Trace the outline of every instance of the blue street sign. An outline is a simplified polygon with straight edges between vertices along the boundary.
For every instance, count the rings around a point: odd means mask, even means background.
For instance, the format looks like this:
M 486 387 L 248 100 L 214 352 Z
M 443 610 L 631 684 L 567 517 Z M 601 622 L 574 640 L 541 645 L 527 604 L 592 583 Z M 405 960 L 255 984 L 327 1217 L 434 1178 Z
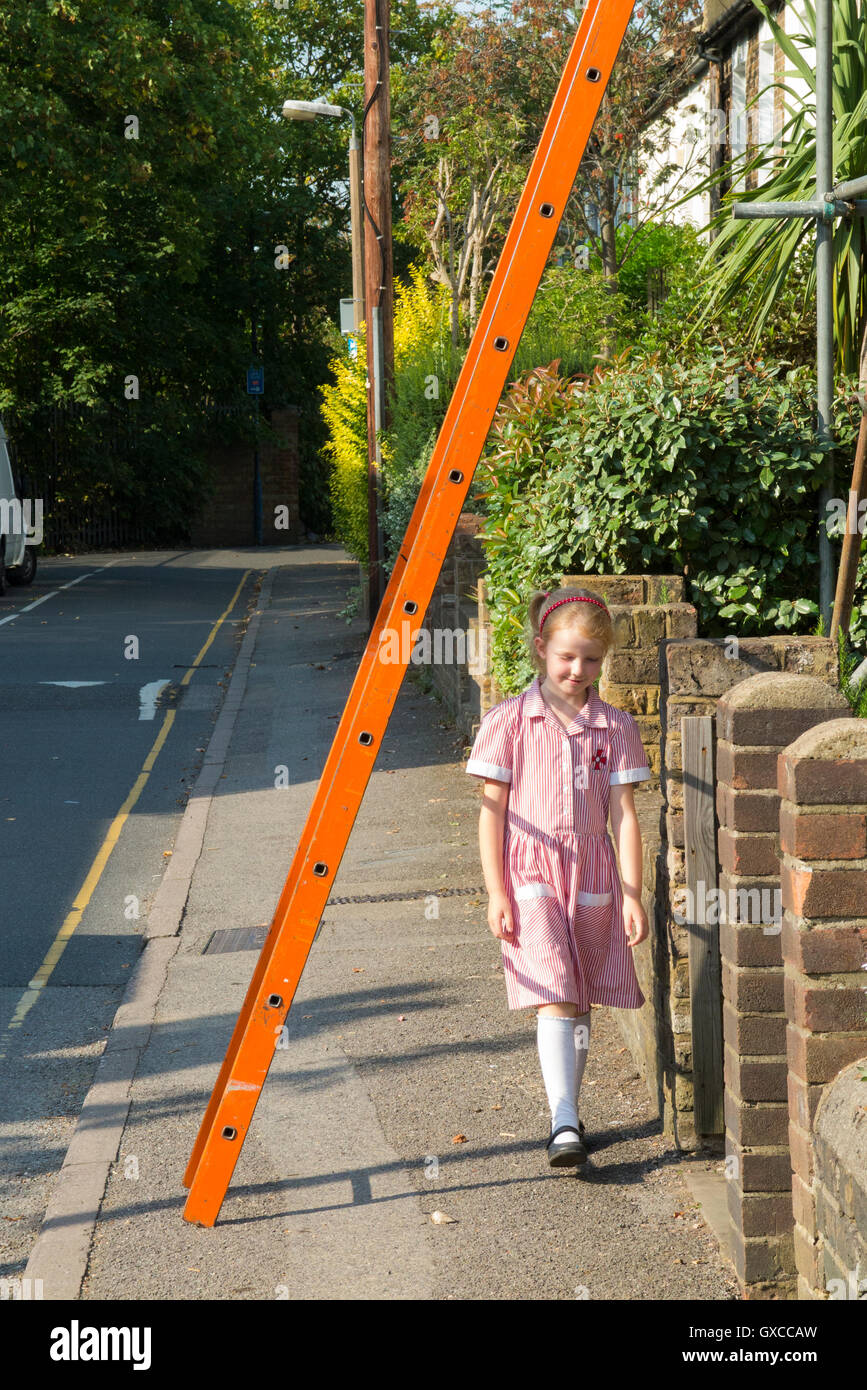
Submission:
M 264 394 L 264 368 L 252 366 L 247 369 L 247 393 L 258 395 Z

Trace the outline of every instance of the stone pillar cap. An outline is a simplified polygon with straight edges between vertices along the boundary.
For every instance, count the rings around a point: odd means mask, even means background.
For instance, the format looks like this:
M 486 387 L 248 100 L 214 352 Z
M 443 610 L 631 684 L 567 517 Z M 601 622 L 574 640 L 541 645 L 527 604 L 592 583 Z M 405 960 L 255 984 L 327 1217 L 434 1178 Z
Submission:
M 787 747 L 786 756 L 791 758 L 839 761 L 867 761 L 867 720 L 851 717 L 830 720 L 817 725 L 804 732 Z
M 731 709 L 745 708 L 756 709 L 769 708 L 850 709 L 843 693 L 818 677 L 781 672 L 761 672 L 737 683 L 720 697 L 720 703 Z

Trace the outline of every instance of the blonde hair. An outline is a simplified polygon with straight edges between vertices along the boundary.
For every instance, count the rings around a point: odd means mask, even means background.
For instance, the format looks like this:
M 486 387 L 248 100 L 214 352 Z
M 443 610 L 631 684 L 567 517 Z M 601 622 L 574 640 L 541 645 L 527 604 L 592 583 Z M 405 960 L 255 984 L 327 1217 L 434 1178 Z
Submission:
M 536 650 L 533 638 L 539 636 L 547 643 L 554 631 L 567 627 L 578 627 L 585 636 L 602 643 L 605 655 L 614 642 L 613 624 L 607 606 L 598 607 L 605 602 L 600 595 L 590 589 L 568 586 L 546 591 L 536 590 L 531 596 L 528 607 L 527 642 L 530 659 L 539 675 L 545 675 L 547 665 Z M 545 610 L 562 600 L 577 598 L 596 600 L 591 603 L 563 603 L 549 614 L 545 622 L 543 632 L 539 632 L 539 620 Z

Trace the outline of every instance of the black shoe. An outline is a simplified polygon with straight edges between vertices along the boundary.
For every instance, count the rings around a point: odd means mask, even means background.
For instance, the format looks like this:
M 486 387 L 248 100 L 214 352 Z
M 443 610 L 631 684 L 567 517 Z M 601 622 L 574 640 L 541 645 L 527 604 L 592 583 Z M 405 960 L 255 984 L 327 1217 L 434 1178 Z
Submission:
M 583 1124 L 579 1119 L 579 1140 L 571 1140 L 558 1145 L 552 1150 L 551 1145 L 558 1135 L 567 1130 L 574 1130 L 574 1126 L 570 1124 L 560 1126 L 550 1134 L 546 1144 L 550 1166 L 556 1167 L 563 1166 L 578 1166 L 586 1162 L 588 1156 L 586 1147 L 583 1140 Z

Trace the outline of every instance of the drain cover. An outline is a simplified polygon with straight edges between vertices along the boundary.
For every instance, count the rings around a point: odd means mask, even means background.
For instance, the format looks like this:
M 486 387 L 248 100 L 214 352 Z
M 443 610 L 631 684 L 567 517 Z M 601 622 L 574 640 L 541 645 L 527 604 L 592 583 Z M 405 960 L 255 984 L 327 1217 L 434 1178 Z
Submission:
M 248 928 L 221 929 L 213 932 L 202 954 L 210 954 L 251 950 L 261 951 L 267 936 L 268 926 Z M 394 901 L 408 901 L 429 896 L 460 896 L 486 893 L 485 887 L 469 888 L 445 888 L 380 894 L 328 899 L 325 906 Z M 321 921 L 316 934 L 322 926 Z
M 213 933 L 203 953 L 210 954 L 250 950 L 260 951 L 266 939 L 268 927 L 253 927 L 218 930 Z

